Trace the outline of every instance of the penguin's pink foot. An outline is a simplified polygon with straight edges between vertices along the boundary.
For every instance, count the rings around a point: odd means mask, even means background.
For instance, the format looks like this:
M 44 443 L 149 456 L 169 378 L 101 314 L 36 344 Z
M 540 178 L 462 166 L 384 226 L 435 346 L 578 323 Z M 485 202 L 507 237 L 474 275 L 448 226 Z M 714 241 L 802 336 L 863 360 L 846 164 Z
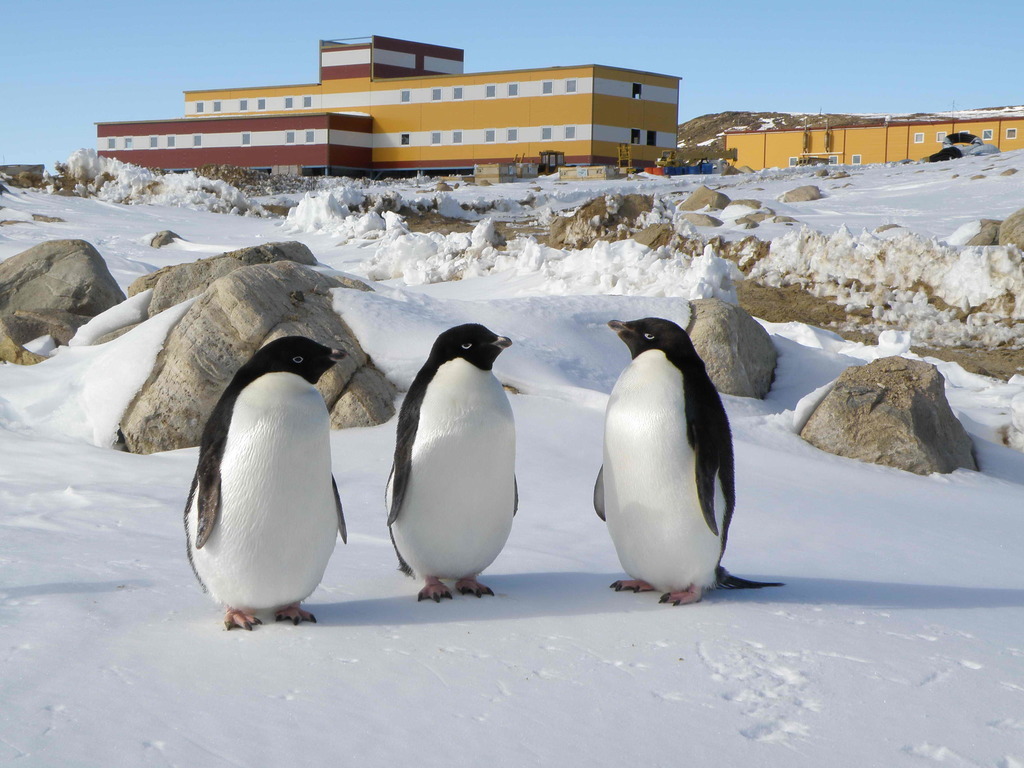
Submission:
M 226 630 L 231 630 L 235 628 L 240 628 L 251 631 L 253 626 L 262 624 L 262 621 L 251 612 L 241 609 L 228 608 L 225 614 L 224 623 Z
M 695 603 L 701 601 L 702 597 L 702 589 L 695 585 L 691 585 L 684 590 L 666 593 L 662 595 L 659 602 L 664 603 L 670 603 L 676 606 Z
M 457 581 L 455 587 L 462 594 L 474 594 L 479 598 L 486 594 L 493 596 L 493 591 L 487 586 L 477 582 L 475 578 L 464 578 Z
M 609 586 L 617 591 L 629 590 L 636 593 L 649 591 L 653 591 L 654 587 L 645 581 L 641 580 L 618 580 Z
M 436 577 L 428 577 L 425 579 L 426 585 L 421 590 L 418 595 L 418 601 L 429 600 L 433 600 L 439 603 L 442 598 L 452 599 L 452 595 L 449 589 Z
M 306 621 L 317 624 L 315 616 L 311 613 L 303 610 L 299 607 L 300 603 L 297 602 L 275 610 L 275 617 L 276 621 L 291 620 L 296 627 L 301 621 Z

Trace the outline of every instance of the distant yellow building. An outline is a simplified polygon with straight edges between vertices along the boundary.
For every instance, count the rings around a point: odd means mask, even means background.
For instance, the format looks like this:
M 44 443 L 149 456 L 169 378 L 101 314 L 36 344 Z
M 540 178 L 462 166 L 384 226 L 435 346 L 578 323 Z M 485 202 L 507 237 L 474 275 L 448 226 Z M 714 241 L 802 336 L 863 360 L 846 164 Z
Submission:
M 946 137 L 959 132 L 968 132 L 1003 151 L 1024 148 L 1024 117 L 986 119 L 906 121 L 891 120 L 873 125 L 820 127 L 730 132 L 725 133 L 725 148 L 737 150 L 736 166 L 746 165 L 755 170 L 766 168 L 794 166 L 815 159 L 833 164 L 862 164 L 924 159 L 940 150 Z
M 629 144 L 633 165 L 652 165 L 664 150 L 676 147 L 679 77 L 599 65 L 585 65 L 464 74 L 462 49 L 374 36 L 347 40 L 319 41 L 319 81 L 296 85 L 186 91 L 183 119 L 98 124 L 98 153 L 142 165 L 179 169 L 214 163 L 309 173 L 381 173 L 471 171 L 474 165 L 538 159 L 542 151 L 562 152 L 566 164 L 618 164 L 618 145 Z

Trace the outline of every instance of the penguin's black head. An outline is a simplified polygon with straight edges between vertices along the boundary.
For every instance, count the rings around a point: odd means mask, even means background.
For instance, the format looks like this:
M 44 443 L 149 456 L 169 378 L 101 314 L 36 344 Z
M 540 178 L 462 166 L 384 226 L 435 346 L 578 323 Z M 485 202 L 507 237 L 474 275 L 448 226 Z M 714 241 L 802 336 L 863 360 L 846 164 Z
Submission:
M 650 317 L 627 322 L 613 320 L 607 325 L 614 330 L 629 349 L 633 360 L 647 350 L 661 350 L 672 360 L 685 360 L 689 358 L 696 358 L 697 354 L 687 333 L 676 323 L 660 318 Z
M 346 357 L 347 353 L 340 349 L 332 349 L 308 338 L 300 336 L 288 336 L 274 340 L 259 349 L 245 366 L 252 374 L 259 375 L 276 372 L 286 372 L 295 374 L 315 385 L 323 374 L 337 362 Z
M 464 324 L 448 329 L 439 335 L 432 348 L 430 358 L 439 366 L 445 362 L 459 358 L 464 359 L 482 370 L 489 371 L 498 355 L 513 343 L 510 339 L 495 334 L 484 326 L 479 324 Z

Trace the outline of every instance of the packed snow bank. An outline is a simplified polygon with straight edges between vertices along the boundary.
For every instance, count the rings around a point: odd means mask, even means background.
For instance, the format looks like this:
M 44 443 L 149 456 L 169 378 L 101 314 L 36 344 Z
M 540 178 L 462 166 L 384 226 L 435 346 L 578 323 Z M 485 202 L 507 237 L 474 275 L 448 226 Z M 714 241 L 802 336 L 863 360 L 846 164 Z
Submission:
M 208 210 L 217 213 L 263 213 L 262 206 L 250 200 L 236 188 L 224 181 L 207 179 L 192 172 L 177 174 L 159 174 L 150 169 L 130 164 L 112 158 L 100 157 L 94 149 L 78 149 L 66 161 L 66 174 L 77 181 L 76 192 L 82 197 L 93 197 L 106 202 L 125 204 L 156 204 Z
M 1024 262 L 1021 251 L 1014 246 L 956 247 L 906 231 L 885 238 L 866 232 L 855 236 L 844 226 L 830 236 L 806 228 L 786 234 L 772 242 L 768 255 L 752 265 L 749 278 L 774 286 L 797 284 L 817 294 L 836 297 L 849 310 L 869 308 L 873 319 L 887 326 L 910 327 L 917 343 L 996 345 L 1024 343 L 1024 328 L 1011 323 L 1024 317 Z

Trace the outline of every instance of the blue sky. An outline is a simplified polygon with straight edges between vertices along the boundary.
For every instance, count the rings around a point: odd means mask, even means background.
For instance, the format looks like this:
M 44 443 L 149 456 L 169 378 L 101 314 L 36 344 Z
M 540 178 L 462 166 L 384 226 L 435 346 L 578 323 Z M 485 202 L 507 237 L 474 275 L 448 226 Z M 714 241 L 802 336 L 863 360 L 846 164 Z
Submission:
M 183 90 L 315 82 L 317 77 L 317 40 L 376 34 L 464 48 L 466 72 L 582 64 L 606 64 L 681 76 L 680 120 L 723 110 L 870 112 L 944 111 L 1024 103 L 1020 34 L 1024 26 L 1024 5 L 1017 0 L 998 4 L 940 0 L 923 3 L 865 0 L 838 4 L 802 1 L 693 3 L 687 0 L 616 3 L 605 0 L 557 3 L 528 0 L 513 2 L 324 2 L 313 0 L 228 2 L 185 0 L 108 0 L 102 4 L 71 0 L 0 0 L 0 163 L 42 162 L 50 166 L 78 148 L 95 146 L 95 122 L 181 117 Z

